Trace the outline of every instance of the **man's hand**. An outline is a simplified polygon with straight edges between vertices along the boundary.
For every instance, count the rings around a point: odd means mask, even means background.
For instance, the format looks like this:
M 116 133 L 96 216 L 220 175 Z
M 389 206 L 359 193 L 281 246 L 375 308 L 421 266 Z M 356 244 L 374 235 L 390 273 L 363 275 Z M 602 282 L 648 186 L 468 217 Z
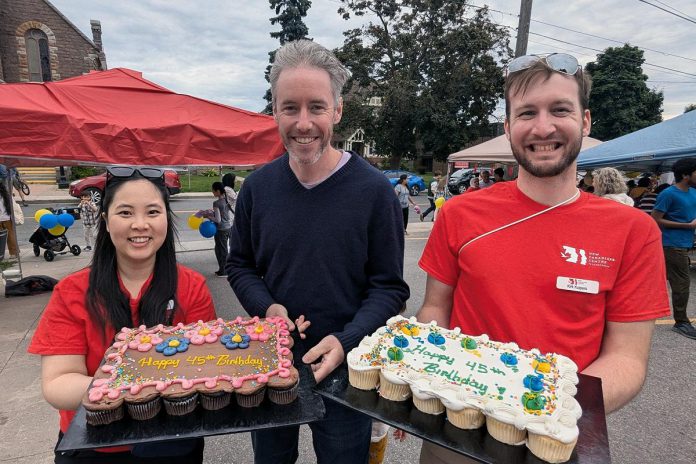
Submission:
M 275 304 L 270 305 L 266 311 L 266 317 L 279 317 L 283 318 L 286 322 L 288 326 L 288 330 L 292 332 L 295 328 L 295 325 L 292 320 L 290 320 L 287 309 L 281 304 L 273 303 Z
M 341 344 L 337 338 L 331 334 L 322 339 L 319 343 L 312 348 L 303 356 L 302 361 L 307 364 L 311 364 L 311 366 L 316 382 L 319 383 L 330 373 L 343 362 L 345 355 Z

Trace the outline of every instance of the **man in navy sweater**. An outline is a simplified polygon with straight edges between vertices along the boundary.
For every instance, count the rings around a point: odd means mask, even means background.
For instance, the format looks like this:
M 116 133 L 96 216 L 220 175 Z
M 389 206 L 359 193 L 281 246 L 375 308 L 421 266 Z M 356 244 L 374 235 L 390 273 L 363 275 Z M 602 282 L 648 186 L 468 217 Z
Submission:
M 309 350 L 301 360 L 311 366 L 318 383 L 344 361 L 346 353 L 402 309 L 409 296 L 409 289 L 403 278 L 404 231 L 401 208 L 390 184 L 382 174 L 356 155 L 334 149 L 330 144 L 334 125 L 340 121 L 342 113 L 341 91 L 350 74 L 330 51 L 314 42 L 304 40 L 287 43 L 277 51 L 270 75 L 274 113 L 287 153 L 248 177 L 239 193 L 226 270 L 230 284 L 246 311 L 254 317 L 280 316 L 287 319 L 291 330 L 305 318 L 311 323 L 304 333 Z M 327 415 L 323 420 L 310 424 L 318 463 L 367 463 L 371 428 L 371 418 L 331 402 L 326 402 Z M 255 463 L 294 463 L 298 457 L 298 426 L 252 432 Z

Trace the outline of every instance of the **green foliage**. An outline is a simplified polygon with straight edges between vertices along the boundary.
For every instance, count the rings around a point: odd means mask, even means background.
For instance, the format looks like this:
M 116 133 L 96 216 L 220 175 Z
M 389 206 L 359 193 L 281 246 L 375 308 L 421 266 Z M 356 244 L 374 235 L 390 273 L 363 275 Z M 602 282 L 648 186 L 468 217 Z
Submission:
M 200 173 L 197 174 L 204 177 L 218 177 L 220 176 L 219 171 L 218 169 L 212 168 L 207 170 L 198 172 Z
M 269 0 L 270 8 L 274 10 L 276 16 L 269 19 L 272 25 L 280 24 L 282 30 L 269 33 L 271 37 L 279 40 L 281 46 L 287 42 L 302 39 L 308 38 L 308 29 L 303 20 L 311 6 L 311 0 Z M 263 96 L 268 103 L 262 112 L 266 114 L 272 114 L 272 108 L 271 104 L 272 98 L 270 87 Z M 269 77 L 271 66 L 270 64 L 266 67 L 265 75 L 266 81 L 270 82 Z M 269 53 L 269 63 L 273 64 L 275 55 L 275 50 Z
M 383 106 L 370 109 L 355 119 L 368 120 L 364 127 L 367 138 L 376 142 L 378 153 L 391 154 L 397 164 L 400 157 L 413 158 L 422 151 L 433 153 L 435 159 L 442 160 L 468 142 L 487 132 L 488 118 L 503 95 L 504 78 L 502 67 L 511 54 L 507 30 L 489 21 L 487 8 L 470 7 L 464 0 L 342 0 L 338 11 L 346 20 L 353 16 L 368 16 L 375 19 L 363 27 L 344 32 L 344 45 L 336 52 L 339 58 L 352 72 L 351 90 L 364 100 L 366 96 L 381 96 Z M 347 120 L 342 127 L 356 122 Z M 349 115 L 347 108 L 344 117 Z
M 71 169 L 71 174 L 70 179 L 74 180 L 80 179 L 98 174 L 104 171 L 95 167 L 83 166 L 72 166 Z
M 589 103 L 592 119 L 591 136 L 606 141 L 627 134 L 662 121 L 663 92 L 649 89 L 646 82 L 649 77 L 642 72 L 642 65 L 645 61 L 641 49 L 626 44 L 621 47 L 610 47 L 597 56 L 597 60 L 587 64 L 586 71 L 591 75 L 593 83 Z
M 690 104 L 685 107 L 684 112 L 685 113 L 695 110 L 696 110 L 696 104 Z
M 197 174 L 193 174 L 189 177 L 188 173 L 180 173 L 180 179 L 182 187 L 182 192 L 211 192 L 212 183 L 216 181 L 220 181 L 221 177 L 219 171 L 215 170 L 215 177 L 209 177 L 201 173 Z M 238 191 L 242 184 L 244 178 L 248 176 L 251 172 L 249 171 L 233 171 L 237 177 L 234 189 Z

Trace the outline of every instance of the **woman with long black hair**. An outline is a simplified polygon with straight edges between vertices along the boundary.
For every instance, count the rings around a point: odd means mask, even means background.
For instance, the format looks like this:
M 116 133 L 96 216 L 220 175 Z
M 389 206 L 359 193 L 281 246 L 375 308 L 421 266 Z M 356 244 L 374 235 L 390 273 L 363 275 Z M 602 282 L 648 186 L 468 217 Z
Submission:
M 154 168 L 113 167 L 108 169 L 99 225 L 91 266 L 68 276 L 56 286 L 29 347 L 29 352 L 42 355 L 42 388 L 45 399 L 60 412 L 60 434 L 65 432 L 107 348 L 113 341 L 114 336 L 121 327 L 153 326 L 160 323 L 167 325 L 215 319 L 215 313 L 210 293 L 201 274 L 176 263 L 175 253 L 175 230 L 162 170 Z M 55 463 L 116 463 L 161 462 L 148 456 L 166 457 L 167 462 L 202 462 L 203 438 L 191 440 L 67 453 L 56 452 Z

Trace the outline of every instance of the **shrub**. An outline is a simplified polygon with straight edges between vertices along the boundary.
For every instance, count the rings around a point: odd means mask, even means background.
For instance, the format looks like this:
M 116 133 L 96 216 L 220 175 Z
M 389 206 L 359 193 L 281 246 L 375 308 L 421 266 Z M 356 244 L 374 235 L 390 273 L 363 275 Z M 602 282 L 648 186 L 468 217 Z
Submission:
M 97 168 L 89 166 L 73 166 L 71 169 L 71 180 L 75 180 L 99 174 L 102 171 Z

